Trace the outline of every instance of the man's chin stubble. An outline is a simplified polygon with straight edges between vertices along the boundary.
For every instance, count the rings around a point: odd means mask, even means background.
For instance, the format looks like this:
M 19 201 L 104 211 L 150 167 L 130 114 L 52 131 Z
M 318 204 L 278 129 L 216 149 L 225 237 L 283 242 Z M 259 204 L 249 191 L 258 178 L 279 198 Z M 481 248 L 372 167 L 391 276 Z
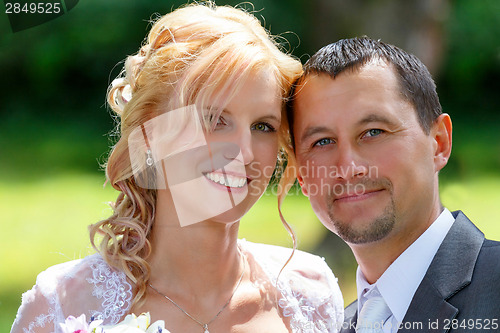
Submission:
M 393 230 L 395 223 L 394 203 L 392 201 L 386 208 L 383 214 L 369 223 L 368 226 L 362 229 L 354 228 L 350 222 L 341 220 L 335 218 L 334 213 L 330 206 L 328 213 L 331 225 L 333 225 L 334 232 L 347 243 L 356 244 L 365 244 L 378 241 L 384 238 Z

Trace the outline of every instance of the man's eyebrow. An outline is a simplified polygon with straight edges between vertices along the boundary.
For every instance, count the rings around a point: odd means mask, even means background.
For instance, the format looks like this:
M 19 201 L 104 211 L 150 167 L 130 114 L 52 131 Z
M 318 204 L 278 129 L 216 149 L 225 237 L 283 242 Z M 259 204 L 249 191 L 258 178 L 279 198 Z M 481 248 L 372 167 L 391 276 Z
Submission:
M 396 124 L 395 122 L 388 118 L 382 115 L 374 114 L 370 114 L 358 121 L 359 126 L 360 125 L 363 125 L 369 123 L 377 122 L 384 123 L 395 126 Z
M 309 138 L 310 137 L 318 133 L 327 132 L 330 130 L 327 127 L 323 126 L 312 126 L 307 128 L 306 129 L 300 138 L 301 142 L 302 142 Z
M 390 119 L 382 115 L 370 114 L 358 121 L 358 124 L 362 125 L 364 124 L 376 122 L 386 123 L 386 124 L 395 126 L 397 124 Z M 323 126 L 311 126 L 306 129 L 300 138 L 301 142 L 318 133 L 330 132 L 330 128 Z

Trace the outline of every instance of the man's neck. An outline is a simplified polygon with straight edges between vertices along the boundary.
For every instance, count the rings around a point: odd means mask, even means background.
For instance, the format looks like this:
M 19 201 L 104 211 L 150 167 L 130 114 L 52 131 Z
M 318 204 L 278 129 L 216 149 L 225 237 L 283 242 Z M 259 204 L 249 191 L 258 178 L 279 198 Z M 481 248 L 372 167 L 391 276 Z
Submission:
M 357 262 L 367 281 L 371 284 L 375 283 L 395 260 L 412 244 L 432 225 L 442 211 L 442 207 L 439 207 L 430 214 L 428 218 L 423 221 L 408 222 L 403 224 L 406 228 L 395 229 L 391 233 L 381 240 L 365 244 L 349 244 L 352 250 Z

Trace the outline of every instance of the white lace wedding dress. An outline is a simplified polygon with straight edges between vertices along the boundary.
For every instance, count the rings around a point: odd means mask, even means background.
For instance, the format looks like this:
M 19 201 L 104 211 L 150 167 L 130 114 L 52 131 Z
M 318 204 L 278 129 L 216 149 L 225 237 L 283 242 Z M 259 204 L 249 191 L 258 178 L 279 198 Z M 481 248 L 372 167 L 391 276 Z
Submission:
M 81 259 L 72 261 L 51 267 L 37 276 L 36 286 L 22 295 L 22 303 L 12 328 L 12 333 L 56 333 L 60 332 L 59 323 L 64 322 L 69 315 L 78 316 L 85 313 L 87 318 L 103 319 L 105 324 L 116 324 L 128 314 L 132 296 L 132 287 L 124 273 L 112 269 L 98 253 Z M 291 261 L 280 276 L 277 286 L 281 294 L 278 304 L 283 316 L 290 317 L 290 324 L 292 331 L 298 333 L 337 332 L 343 321 L 343 299 L 335 277 L 322 258 L 298 250 Z M 290 249 L 276 246 L 253 243 L 244 240 L 239 241 L 240 247 L 245 253 L 251 266 L 258 265 L 266 276 L 260 277 L 275 284 L 277 276 L 284 263 L 290 254 Z

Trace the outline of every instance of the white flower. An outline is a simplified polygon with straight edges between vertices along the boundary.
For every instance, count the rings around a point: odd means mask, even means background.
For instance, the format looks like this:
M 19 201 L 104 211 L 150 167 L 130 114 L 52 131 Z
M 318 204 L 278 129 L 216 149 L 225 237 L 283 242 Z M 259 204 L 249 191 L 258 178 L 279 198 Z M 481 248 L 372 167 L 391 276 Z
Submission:
M 77 318 L 70 316 L 66 319 L 65 323 L 60 325 L 63 333 L 169 333 L 169 331 L 165 329 L 165 324 L 163 320 L 158 320 L 150 325 L 151 319 L 149 313 L 142 313 L 139 317 L 133 314 L 127 315 L 123 321 L 115 325 L 107 325 L 101 326 L 102 320 L 95 320 L 88 324 L 84 314 Z
M 169 333 L 169 331 L 165 329 L 165 322 L 162 320 L 158 320 L 150 325 L 146 331 L 146 333 Z
M 165 325 L 163 320 L 159 320 L 154 323 L 150 325 L 151 320 L 149 313 L 144 313 L 137 317 L 137 316 L 133 314 L 127 315 L 123 321 L 115 325 L 103 326 L 104 333 L 162 333 L 160 332 L 167 333 L 169 332 L 165 330 Z

